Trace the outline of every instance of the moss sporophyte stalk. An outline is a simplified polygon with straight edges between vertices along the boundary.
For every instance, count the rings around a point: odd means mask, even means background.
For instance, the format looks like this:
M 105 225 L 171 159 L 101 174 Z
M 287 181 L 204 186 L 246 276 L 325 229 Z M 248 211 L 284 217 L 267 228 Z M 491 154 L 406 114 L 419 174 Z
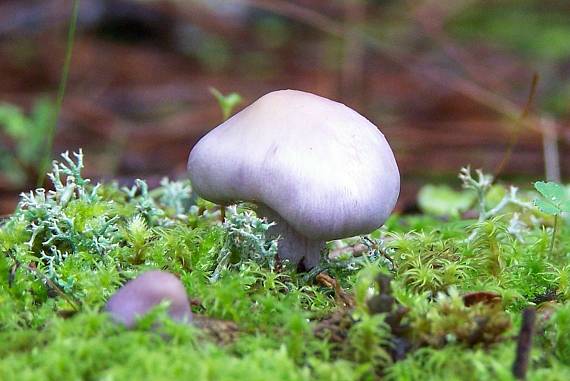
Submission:
M 39 189 L 22 194 L 18 207 L 0 226 L 0 380 L 116 379 L 305 380 L 512 380 L 524 310 L 531 306 L 537 311 L 526 371 L 527 380 L 570 380 L 570 237 L 565 209 L 555 214 L 531 204 L 539 195 L 529 187 L 513 193 L 508 187 L 467 180 L 468 172 L 462 171 L 463 182 L 486 188 L 457 191 L 473 193 L 474 220 L 453 212 L 441 218 L 441 211 L 412 216 L 392 216 L 383 227 L 365 236 L 327 243 L 328 252 L 311 272 L 301 273 L 277 256 L 280 240 L 267 233 L 272 226 L 245 203 L 228 208 L 225 223 L 220 223 L 220 207 L 197 197 L 188 181 L 163 180 L 158 188 L 150 189 L 142 179 L 128 189 L 112 184 L 94 184 L 82 174 L 84 156 L 81 151 L 54 162 L 50 175 L 51 190 Z M 191 307 L 192 321 L 171 319 L 170 305 L 161 303 L 136 317 L 131 329 L 117 323 L 104 307 L 126 282 L 153 271 L 172 274 L 182 289 L 180 303 Z M 555 206 L 567 198 L 566 188 L 553 186 L 555 199 L 538 186 L 539 193 Z M 433 201 L 445 206 L 440 193 L 428 192 Z

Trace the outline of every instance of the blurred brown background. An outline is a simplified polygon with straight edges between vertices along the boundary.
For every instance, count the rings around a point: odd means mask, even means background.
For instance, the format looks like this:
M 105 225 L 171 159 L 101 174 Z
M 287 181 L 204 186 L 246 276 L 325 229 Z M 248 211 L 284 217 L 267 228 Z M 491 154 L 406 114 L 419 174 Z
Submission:
M 86 155 L 86 175 L 98 179 L 117 179 L 124 184 L 141 177 L 156 185 L 162 176 L 184 177 L 187 156 L 195 141 L 221 122 L 221 111 L 209 91 L 210 85 L 225 93 L 235 91 L 244 97 L 243 107 L 270 90 L 289 88 L 307 90 L 348 104 L 379 125 L 393 147 L 404 179 L 400 209 L 414 209 L 415 192 L 422 183 L 437 181 L 454 182 L 460 166 L 470 164 L 494 173 L 507 156 L 511 142 L 517 142 L 499 178 L 525 184 L 545 176 L 553 179 L 568 177 L 570 100 L 570 1 L 561 0 L 416 0 L 81 0 L 76 38 L 68 86 L 55 139 L 54 154 L 82 147 Z M 50 113 L 37 108 L 42 99 L 55 99 L 63 65 L 72 0 L 0 0 L 0 103 L 18 105 L 27 117 Z M 33 150 L 45 140 L 40 128 L 32 136 L 10 132 L 0 114 L 0 211 L 9 212 L 19 191 L 34 186 L 37 175 Z M 539 77 L 531 106 L 526 108 L 535 72 Z

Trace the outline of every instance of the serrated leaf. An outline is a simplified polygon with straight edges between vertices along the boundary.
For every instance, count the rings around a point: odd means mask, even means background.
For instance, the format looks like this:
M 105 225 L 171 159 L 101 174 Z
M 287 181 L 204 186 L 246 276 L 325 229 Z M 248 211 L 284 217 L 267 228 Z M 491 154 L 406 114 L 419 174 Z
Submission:
M 559 184 L 554 182 L 545 182 L 539 181 L 534 183 L 535 189 L 550 202 L 556 205 L 558 205 L 567 199 L 566 189 Z
M 542 212 L 546 214 L 552 215 L 556 215 L 560 213 L 561 211 L 559 208 L 545 200 L 541 199 L 535 199 L 533 202 L 536 207 Z

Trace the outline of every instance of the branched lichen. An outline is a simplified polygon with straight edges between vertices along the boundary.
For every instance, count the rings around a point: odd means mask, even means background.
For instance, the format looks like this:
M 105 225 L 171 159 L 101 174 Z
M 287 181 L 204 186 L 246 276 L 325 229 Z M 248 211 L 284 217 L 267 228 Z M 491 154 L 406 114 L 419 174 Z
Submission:
M 211 277 L 212 281 L 218 280 L 222 272 L 233 266 L 238 268 L 244 261 L 251 260 L 260 263 L 266 264 L 270 269 L 274 269 L 278 245 L 277 239 L 266 239 L 266 233 L 273 224 L 263 219 L 256 217 L 254 213 L 250 211 L 238 211 L 234 206 L 227 209 L 226 220 L 223 225 L 225 236 L 224 243 L 219 252 L 217 258 L 217 265 Z
M 96 213 L 96 209 L 105 208 L 112 209 L 111 202 L 102 201 L 97 194 L 98 186 L 91 186 L 89 180 L 82 177 L 81 172 L 83 165 L 83 155 L 80 151 L 74 154 L 75 162 L 66 151 L 62 156 L 62 162 L 54 161 L 52 171 L 48 175 L 54 186 L 54 191 L 47 191 L 42 188 L 22 194 L 17 210 L 12 218 L 24 225 L 29 237 L 26 243 L 28 250 L 25 257 L 16 257 L 17 261 L 25 263 L 30 261 L 51 280 L 60 286 L 69 289 L 73 279 L 64 279 L 59 269 L 67 257 L 82 251 L 88 251 L 103 256 L 118 246 L 116 236 L 118 216 L 112 216 L 106 213 Z M 75 213 L 79 207 L 91 216 L 87 219 L 81 218 Z M 36 258 L 31 260 L 30 255 Z
M 462 181 L 463 188 L 475 191 L 477 198 L 477 204 L 476 208 L 478 215 L 478 222 L 482 222 L 499 215 L 507 206 L 512 205 L 522 209 L 534 209 L 531 203 L 521 200 L 518 196 L 518 188 L 513 186 L 510 187 L 507 193 L 495 206 L 490 209 L 487 206 L 487 195 L 493 182 L 493 177 L 479 169 L 476 170 L 477 175 L 477 179 L 473 178 L 471 171 L 469 166 L 461 168 L 458 178 Z M 467 240 L 472 241 L 477 233 L 477 229 L 473 229 Z M 519 230 L 521 226 L 519 220 L 519 226 L 512 231 L 514 235 L 520 238 Z
M 155 201 L 151 196 L 146 181 L 139 179 L 137 179 L 131 188 L 124 187 L 122 188 L 128 197 L 128 201 L 133 203 L 138 214 L 142 215 L 151 226 L 158 225 L 164 216 L 165 214 L 164 210 L 160 209 Z
M 191 200 L 192 188 L 188 182 L 176 181 L 171 181 L 167 178 L 163 178 L 160 184 L 162 188 L 162 193 L 159 199 L 160 204 L 166 208 L 173 210 L 176 216 L 182 216 L 186 213 L 188 208 L 186 204 Z

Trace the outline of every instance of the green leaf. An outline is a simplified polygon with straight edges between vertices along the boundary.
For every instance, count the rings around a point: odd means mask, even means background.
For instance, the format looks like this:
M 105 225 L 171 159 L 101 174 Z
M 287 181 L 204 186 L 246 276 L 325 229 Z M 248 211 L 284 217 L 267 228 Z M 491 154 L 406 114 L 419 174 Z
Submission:
M 465 191 L 459 192 L 454 190 L 448 186 L 444 185 L 432 185 L 428 184 L 421 188 L 418 194 L 418 204 L 421 210 L 426 213 L 437 216 L 455 216 L 462 212 L 466 211 L 475 201 L 476 197 L 474 193 Z
M 537 191 L 549 201 L 554 204 L 558 205 L 567 199 L 566 189 L 559 184 L 554 182 L 545 182 L 539 181 L 534 183 L 534 186 Z
M 533 201 L 535 206 L 542 212 L 551 215 L 556 215 L 560 213 L 561 211 L 558 207 L 542 199 L 536 199 Z
M 231 115 L 234 109 L 238 104 L 242 102 L 242 97 L 237 93 L 232 93 L 225 95 L 215 88 L 211 87 L 210 90 L 211 94 L 216 98 L 222 111 L 224 120 L 227 120 Z

